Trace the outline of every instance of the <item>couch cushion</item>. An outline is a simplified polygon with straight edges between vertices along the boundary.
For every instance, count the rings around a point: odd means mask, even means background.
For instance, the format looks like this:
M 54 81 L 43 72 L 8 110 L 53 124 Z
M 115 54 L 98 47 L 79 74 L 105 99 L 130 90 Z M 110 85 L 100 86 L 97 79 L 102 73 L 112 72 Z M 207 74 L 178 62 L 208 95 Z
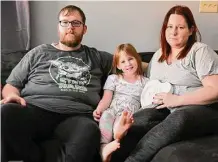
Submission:
M 200 138 L 193 140 L 184 141 L 172 144 L 161 149 L 155 156 L 151 162 L 218 162 L 218 137 L 217 135 L 215 136 L 209 136 L 202 138 Z
M 6 80 L 10 74 L 12 70 L 18 63 L 27 52 L 28 51 L 20 51 L 16 52 L 6 53 L 1 53 L 1 63 L 2 67 L 1 72 L 1 84 L 4 85 Z
M 146 63 L 150 62 L 151 59 L 154 53 L 155 52 L 139 52 L 140 55 L 143 62 L 148 62 Z

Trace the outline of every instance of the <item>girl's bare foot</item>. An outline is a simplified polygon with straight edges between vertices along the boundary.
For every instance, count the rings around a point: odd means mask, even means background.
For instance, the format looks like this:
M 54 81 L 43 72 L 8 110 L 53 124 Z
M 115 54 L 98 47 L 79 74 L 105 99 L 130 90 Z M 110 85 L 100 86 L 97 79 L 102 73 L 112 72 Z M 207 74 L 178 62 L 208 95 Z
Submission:
M 111 154 L 119 148 L 120 148 L 120 143 L 116 140 L 115 140 L 111 142 L 102 147 L 101 150 L 102 161 L 105 162 L 109 162 L 111 157 Z
M 127 131 L 132 125 L 134 121 L 132 114 L 132 113 L 125 111 L 124 111 L 121 116 L 120 119 L 114 129 L 114 139 L 118 140 L 118 141 L 123 138 L 123 137 L 126 133 Z

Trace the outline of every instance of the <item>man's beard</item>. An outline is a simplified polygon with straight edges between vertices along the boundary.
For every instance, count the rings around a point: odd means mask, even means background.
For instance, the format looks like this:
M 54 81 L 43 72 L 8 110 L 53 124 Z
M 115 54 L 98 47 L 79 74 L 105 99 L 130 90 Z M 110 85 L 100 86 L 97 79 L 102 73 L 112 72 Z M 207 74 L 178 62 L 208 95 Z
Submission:
M 74 34 L 74 40 L 67 40 L 64 38 L 61 40 L 60 41 L 61 43 L 69 47 L 73 47 L 74 48 L 78 46 L 81 42 L 83 38 L 83 34 L 77 35 Z

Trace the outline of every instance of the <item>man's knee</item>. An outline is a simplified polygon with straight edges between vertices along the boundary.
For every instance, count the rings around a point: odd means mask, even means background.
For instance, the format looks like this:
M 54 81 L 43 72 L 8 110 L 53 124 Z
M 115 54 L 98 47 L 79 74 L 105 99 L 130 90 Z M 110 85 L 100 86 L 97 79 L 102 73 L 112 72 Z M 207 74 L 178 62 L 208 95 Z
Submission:
M 3 124 L 5 120 L 10 120 L 14 118 L 17 111 L 19 111 L 21 107 L 21 105 L 14 103 L 5 103 L 7 104 L 2 104 L 1 107 L 1 119 Z
M 83 121 L 84 119 L 83 124 L 85 132 L 87 132 L 90 137 L 94 137 L 93 136 L 97 138 L 97 139 L 99 138 L 100 140 L 100 130 L 98 125 L 95 121 L 90 119 L 91 118 L 84 118 Z
M 67 119 L 58 125 L 58 126 L 55 131 L 55 133 L 57 136 L 59 138 L 65 141 L 72 140 L 74 140 L 74 138 L 80 136 L 80 138 L 84 137 L 88 138 L 89 136 L 91 140 L 92 137 L 96 137 L 100 139 L 100 131 L 97 123 L 93 120 L 87 117 L 84 117 L 78 116 L 76 117 L 72 117 Z
M 1 104 L 1 113 L 8 112 L 6 111 L 11 111 L 11 109 L 14 109 L 16 107 L 20 107 L 19 104 L 15 103 L 4 103 L 6 104 Z
M 65 145 L 65 149 L 64 153 L 66 154 L 66 159 L 73 161 L 87 161 L 93 158 L 94 154 L 97 153 L 100 147 L 100 131 L 96 122 L 90 118 L 86 117 L 79 116 L 69 118 L 64 121 L 60 124 L 58 126 L 56 130 L 55 131 L 55 136 Z

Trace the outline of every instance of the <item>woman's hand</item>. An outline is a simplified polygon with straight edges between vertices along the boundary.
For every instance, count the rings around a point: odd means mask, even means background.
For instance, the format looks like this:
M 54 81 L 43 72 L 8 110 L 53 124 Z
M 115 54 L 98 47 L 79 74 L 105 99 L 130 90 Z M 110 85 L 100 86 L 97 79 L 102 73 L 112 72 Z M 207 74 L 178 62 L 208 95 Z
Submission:
M 155 104 L 157 104 L 160 105 L 156 107 L 156 109 L 167 108 L 172 108 L 177 107 L 182 105 L 181 103 L 180 96 L 169 93 L 159 93 L 155 95 L 154 98 L 153 103 Z
M 98 109 L 95 109 L 93 112 L 93 114 L 94 120 L 99 122 L 100 118 L 102 114 L 102 111 Z

